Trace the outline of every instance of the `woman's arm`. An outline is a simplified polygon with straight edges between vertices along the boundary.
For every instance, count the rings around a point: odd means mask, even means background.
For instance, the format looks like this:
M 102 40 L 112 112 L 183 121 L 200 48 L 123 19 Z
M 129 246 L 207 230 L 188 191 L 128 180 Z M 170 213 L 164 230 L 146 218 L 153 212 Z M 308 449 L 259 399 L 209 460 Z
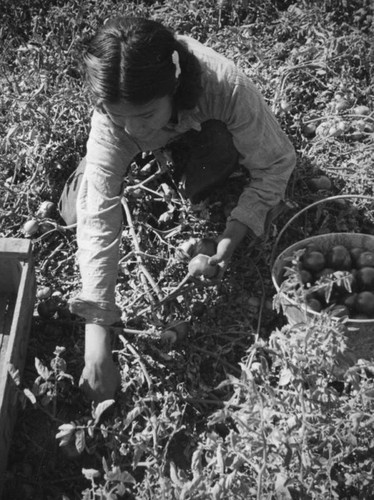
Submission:
M 296 157 L 294 148 L 261 95 L 248 78 L 232 69 L 236 77 L 229 79 L 221 79 L 219 90 L 220 100 L 214 92 L 207 110 L 212 115 L 225 123 L 233 138 L 234 145 L 239 154 L 239 163 L 249 170 L 250 178 L 250 183 L 243 191 L 236 206 L 228 218 L 225 230 L 219 239 L 217 253 L 210 260 L 210 264 L 218 264 L 225 269 L 235 249 L 247 234 L 254 240 L 263 234 L 266 218 L 270 210 L 278 205 L 284 196 L 288 181 L 296 162 Z
M 115 302 L 115 288 L 118 272 L 119 248 L 122 232 L 123 217 L 121 205 L 122 185 L 126 170 L 137 149 L 133 144 L 124 142 L 124 138 L 116 135 L 116 130 L 105 116 L 96 113 L 93 118 L 90 136 L 87 146 L 86 167 L 77 201 L 77 227 L 78 259 L 82 284 L 79 294 L 69 302 L 72 312 L 86 319 L 85 336 L 85 365 L 81 379 L 81 386 L 87 395 L 96 402 L 113 397 L 119 383 L 119 373 L 112 359 L 109 325 L 121 320 L 121 312 Z
M 241 76 L 237 85 L 233 89 L 231 93 L 226 90 L 225 96 L 231 96 L 221 108 L 221 118 L 226 124 L 233 137 L 234 144 L 239 154 L 239 163 L 247 168 L 250 174 L 250 184 L 244 188 L 237 205 L 232 211 L 227 221 L 226 228 L 219 240 L 216 255 L 210 258 L 210 264 L 219 264 L 224 271 L 233 253 L 233 252 L 246 235 L 250 235 L 253 241 L 264 233 L 266 219 L 270 210 L 277 206 L 284 197 L 289 178 L 296 164 L 296 156 L 294 148 L 259 92 L 247 78 Z
M 89 139 L 87 143 L 86 166 L 77 199 L 77 242 L 78 246 L 77 257 L 81 274 L 82 288 L 78 295 L 72 299 L 70 305 L 72 312 L 85 318 L 87 322 L 105 325 L 110 325 L 121 320 L 121 312 L 115 304 L 115 288 L 118 272 L 119 248 L 122 232 L 123 216 L 121 202 L 123 180 L 130 163 L 139 149 L 127 138 L 124 133 L 116 128 L 105 115 L 95 112 L 93 117 Z
M 222 276 L 231 258 L 233 253 L 239 244 L 250 231 L 247 225 L 233 219 L 232 221 L 228 222 L 225 230 L 218 240 L 217 250 L 214 256 L 210 257 L 209 262 L 210 265 L 219 265 L 221 269 L 218 278 Z
M 87 323 L 85 329 L 85 356 L 84 354 L 85 365 L 80 382 L 80 386 L 87 396 L 96 403 L 108 399 L 114 398 L 115 393 L 120 384 L 120 374 L 112 358 L 111 341 L 111 337 L 110 328 L 92 323 Z
M 233 209 L 228 221 L 236 220 L 248 226 L 257 237 L 263 234 L 266 218 L 270 210 L 279 204 L 284 197 L 288 181 L 296 163 L 296 154 L 293 146 L 260 93 L 250 81 L 243 76 L 239 78 L 237 83 L 226 106 L 226 117 L 228 129 L 232 134 L 234 144 L 239 153 L 239 162 L 250 172 L 250 183 L 244 190 L 239 199 L 238 205 Z

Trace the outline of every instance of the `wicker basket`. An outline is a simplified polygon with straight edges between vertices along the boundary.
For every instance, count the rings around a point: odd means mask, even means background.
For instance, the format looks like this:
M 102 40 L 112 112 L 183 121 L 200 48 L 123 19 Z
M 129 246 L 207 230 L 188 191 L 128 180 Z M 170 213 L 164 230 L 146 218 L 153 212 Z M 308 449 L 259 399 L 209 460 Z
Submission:
M 374 252 L 374 236 L 360 233 L 331 233 L 329 234 L 319 235 L 307 238 L 296 243 L 287 248 L 283 251 L 273 260 L 272 271 L 272 280 L 275 287 L 281 298 L 282 310 L 291 325 L 302 322 L 306 322 L 311 318 L 321 315 L 320 314 L 304 306 L 300 305 L 280 291 L 280 286 L 283 278 L 284 268 L 290 265 L 290 258 L 296 251 L 304 248 L 311 243 L 315 244 L 324 253 L 336 245 L 343 245 L 349 249 L 356 247 L 360 247 Z M 357 358 L 370 360 L 374 359 L 374 319 L 360 320 L 349 319 L 345 324 L 348 348 L 351 348 Z

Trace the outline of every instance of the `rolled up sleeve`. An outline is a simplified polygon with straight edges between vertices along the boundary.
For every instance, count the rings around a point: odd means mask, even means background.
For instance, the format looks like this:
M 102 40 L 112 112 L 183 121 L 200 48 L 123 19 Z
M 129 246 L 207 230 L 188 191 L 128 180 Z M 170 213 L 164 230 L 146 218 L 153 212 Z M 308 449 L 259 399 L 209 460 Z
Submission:
M 78 246 L 77 257 L 81 276 L 82 286 L 78 295 L 71 300 L 70 305 L 72 312 L 85 318 L 87 322 L 105 325 L 110 325 L 120 320 L 122 312 L 116 304 L 115 295 L 115 288 L 118 275 L 119 247 L 121 239 L 123 218 L 121 202 L 122 186 L 125 173 L 132 158 L 138 151 L 137 147 L 129 139 L 126 145 L 126 138 L 117 136 L 115 130 L 109 123 L 105 123 L 105 116 L 94 116 L 89 139 L 87 145 L 87 163 L 77 201 L 77 242 Z

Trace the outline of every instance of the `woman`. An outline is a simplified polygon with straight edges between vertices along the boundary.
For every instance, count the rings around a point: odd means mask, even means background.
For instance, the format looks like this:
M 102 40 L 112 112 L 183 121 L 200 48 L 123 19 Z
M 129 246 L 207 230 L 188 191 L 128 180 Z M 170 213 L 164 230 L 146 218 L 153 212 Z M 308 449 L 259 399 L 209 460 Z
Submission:
M 254 85 L 232 62 L 192 38 L 175 35 L 160 23 L 151 20 L 121 17 L 108 21 L 93 39 L 85 56 L 88 84 L 96 101 L 87 148 L 86 157 L 67 185 L 61 201 L 61 212 L 67 223 L 77 221 L 78 256 L 82 281 L 82 291 L 71 302 L 72 311 L 86 319 L 85 351 L 85 366 L 82 376 L 83 387 L 91 398 L 97 401 L 113 397 L 118 384 L 118 373 L 111 356 L 110 339 L 110 326 L 120 320 L 121 312 L 114 302 L 122 222 L 121 187 L 130 164 L 139 152 L 151 151 L 161 163 L 171 156 L 177 171 L 184 175 L 186 195 L 193 201 L 201 199 L 210 187 L 224 180 L 240 165 L 248 169 L 251 180 L 250 185 L 244 188 L 238 202 L 227 221 L 226 227 L 218 242 L 217 251 L 210 262 L 225 268 L 235 249 L 247 234 L 256 237 L 263 233 L 266 216 L 283 198 L 289 177 L 295 165 L 294 149 Z

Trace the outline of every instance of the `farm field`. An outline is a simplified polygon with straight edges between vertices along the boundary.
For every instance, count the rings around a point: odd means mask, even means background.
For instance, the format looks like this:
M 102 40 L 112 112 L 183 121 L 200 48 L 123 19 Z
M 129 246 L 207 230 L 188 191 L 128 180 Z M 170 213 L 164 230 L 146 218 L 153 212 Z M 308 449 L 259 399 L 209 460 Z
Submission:
M 272 275 L 274 260 L 283 250 L 306 238 L 341 233 L 361 233 L 374 238 L 374 162 L 373 3 L 369 0 L 262 0 L 143 0 L 122 2 L 106 0 L 5 0 L 1 15 L 0 174 L 0 238 L 28 238 L 33 244 L 37 292 L 25 370 L 20 380 L 13 374 L 11 382 L 18 385 L 19 407 L 6 473 L 1 481 L 4 500 L 225 500 L 306 499 L 371 500 L 374 492 L 374 344 L 369 335 L 354 349 L 345 333 L 346 315 L 339 319 L 329 310 L 292 325 L 282 313 L 285 298 L 276 292 Z M 85 84 L 81 57 L 89 40 L 103 20 L 116 15 L 140 15 L 159 20 L 180 33 L 190 35 L 235 61 L 259 88 L 296 149 L 298 162 L 289 184 L 283 209 L 269 224 L 265 236 L 253 246 L 246 239 L 237 250 L 222 280 L 186 279 L 189 259 L 186 249 L 191 241 L 219 236 L 246 180 L 244 171 L 230 178 L 225 187 L 215 190 L 203 203 L 192 205 L 162 179 L 150 180 L 145 190 L 138 186 L 155 173 L 152 152 L 135 159 L 125 186 L 127 195 L 124 207 L 130 224 L 123 229 L 117 299 L 124 313 L 124 328 L 114 329 L 113 355 L 121 371 L 122 384 L 117 398 L 92 407 L 79 390 L 79 378 L 83 367 L 84 323 L 69 312 L 68 303 L 81 287 L 76 258 L 75 227 L 67 227 L 56 209 L 64 185 L 84 155 L 92 107 Z M 302 311 L 307 307 L 305 289 L 299 287 L 300 266 L 290 271 L 292 296 Z M 349 280 L 341 278 L 339 285 L 350 288 Z M 304 257 L 302 271 L 311 272 Z M 345 270 L 360 270 L 351 263 Z

